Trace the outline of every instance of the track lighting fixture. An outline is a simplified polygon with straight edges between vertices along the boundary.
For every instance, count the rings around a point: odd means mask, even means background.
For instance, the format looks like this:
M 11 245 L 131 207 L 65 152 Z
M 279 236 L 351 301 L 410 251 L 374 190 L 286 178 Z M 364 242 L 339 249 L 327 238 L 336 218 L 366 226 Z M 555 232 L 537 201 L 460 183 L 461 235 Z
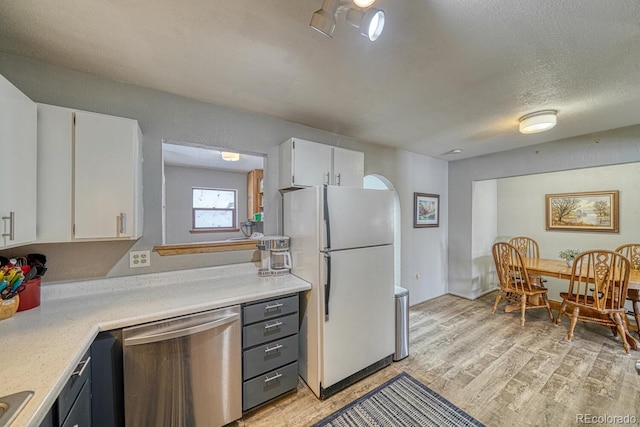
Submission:
M 339 13 L 345 15 L 345 20 L 351 25 L 360 29 L 361 34 L 366 37 L 371 41 L 377 40 L 383 30 L 385 22 L 385 14 L 383 10 L 370 7 L 376 0 L 354 0 L 350 1 L 344 0 L 324 0 L 322 8 L 315 12 L 312 17 L 310 24 L 311 27 L 332 38 L 335 29 L 336 21 L 336 17 Z

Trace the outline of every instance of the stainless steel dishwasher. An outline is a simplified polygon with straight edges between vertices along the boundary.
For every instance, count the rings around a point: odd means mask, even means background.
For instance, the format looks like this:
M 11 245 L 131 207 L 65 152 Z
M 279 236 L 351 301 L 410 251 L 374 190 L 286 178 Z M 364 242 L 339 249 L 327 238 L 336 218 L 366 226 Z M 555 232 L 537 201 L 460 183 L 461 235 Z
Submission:
M 170 427 L 221 426 L 240 418 L 242 414 L 241 340 L 240 305 L 227 308 L 195 314 L 123 329 L 125 405 L 126 426 L 165 426 Z

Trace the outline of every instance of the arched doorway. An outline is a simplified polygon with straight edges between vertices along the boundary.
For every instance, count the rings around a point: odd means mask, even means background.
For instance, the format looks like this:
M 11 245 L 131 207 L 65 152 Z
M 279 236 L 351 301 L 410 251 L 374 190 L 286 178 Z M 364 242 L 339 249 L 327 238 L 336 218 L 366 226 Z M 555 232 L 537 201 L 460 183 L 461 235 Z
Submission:
M 368 175 L 364 177 L 364 188 L 375 189 L 388 189 L 394 191 L 394 286 L 401 286 L 401 217 L 399 197 L 392 184 L 387 178 L 379 175 Z

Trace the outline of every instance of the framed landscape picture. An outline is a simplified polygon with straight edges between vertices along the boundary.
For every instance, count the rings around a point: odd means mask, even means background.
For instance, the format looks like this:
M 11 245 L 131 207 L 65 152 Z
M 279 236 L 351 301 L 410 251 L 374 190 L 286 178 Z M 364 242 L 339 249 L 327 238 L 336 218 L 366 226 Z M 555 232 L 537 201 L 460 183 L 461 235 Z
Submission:
M 546 230 L 586 231 L 618 232 L 618 190 L 613 191 L 583 192 L 578 193 L 546 194 Z
M 414 193 L 414 228 L 431 227 L 439 227 L 439 195 L 422 193 Z

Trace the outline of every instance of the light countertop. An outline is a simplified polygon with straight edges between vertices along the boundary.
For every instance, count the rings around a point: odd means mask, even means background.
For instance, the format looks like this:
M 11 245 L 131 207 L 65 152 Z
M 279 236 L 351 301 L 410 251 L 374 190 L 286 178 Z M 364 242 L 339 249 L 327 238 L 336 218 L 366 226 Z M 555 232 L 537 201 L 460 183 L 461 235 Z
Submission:
M 34 395 L 10 427 L 38 426 L 59 394 L 72 372 L 99 332 L 121 328 L 162 319 L 294 293 L 310 289 L 310 284 L 292 275 L 262 278 L 257 276 L 257 269 L 252 263 L 114 278 L 54 284 L 43 284 L 41 306 L 18 313 L 8 319 L 0 320 L 0 358 L 2 365 L 0 372 L 0 397 L 25 390 L 34 390 Z

